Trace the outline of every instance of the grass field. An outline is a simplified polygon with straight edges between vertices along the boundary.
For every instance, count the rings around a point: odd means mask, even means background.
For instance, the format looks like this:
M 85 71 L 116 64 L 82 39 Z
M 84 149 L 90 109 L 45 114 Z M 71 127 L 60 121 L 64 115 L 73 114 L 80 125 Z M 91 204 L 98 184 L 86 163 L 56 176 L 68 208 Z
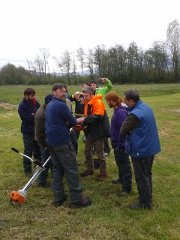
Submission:
M 152 211 L 145 210 L 133 211 L 128 209 L 127 205 L 133 202 L 137 197 L 137 192 L 135 182 L 133 177 L 133 191 L 131 195 L 126 198 L 121 198 L 116 195 L 120 190 L 120 186 L 115 186 L 111 183 L 112 179 L 116 177 L 117 172 L 112 151 L 107 159 L 108 179 L 104 182 L 95 182 L 95 175 L 86 179 L 81 179 L 84 189 L 84 193 L 92 199 L 93 204 L 90 208 L 73 210 L 68 207 L 68 202 L 58 209 L 51 206 L 52 197 L 52 193 L 51 189 L 44 189 L 34 186 L 28 191 L 28 200 L 26 204 L 22 206 L 14 206 L 9 203 L 9 193 L 13 190 L 17 190 L 23 186 L 27 181 L 23 172 L 21 156 L 11 151 L 11 147 L 15 147 L 23 151 L 22 140 L 20 130 L 20 121 L 17 112 L 17 104 L 21 101 L 23 91 L 26 86 L 0 86 L 0 189 L 1 193 L 0 200 L 0 233 L 1 239 L 37 239 L 88 240 L 92 239 L 105 240 L 117 239 L 128 240 L 138 240 L 145 239 L 152 240 L 157 239 L 159 240 L 180 239 L 180 148 L 180 85 L 176 84 L 165 84 L 163 85 L 137 85 L 133 86 L 127 85 L 116 85 L 113 89 L 122 95 L 125 90 L 134 87 L 138 89 L 143 100 L 153 108 L 156 118 L 158 126 L 162 149 L 161 153 L 157 155 L 156 160 L 153 166 L 153 197 L 154 207 Z M 52 86 L 33 86 L 36 90 L 38 100 L 43 104 L 43 97 L 50 92 Z M 84 169 L 83 142 L 81 137 L 79 141 L 80 149 L 78 155 L 78 162 L 80 171 Z M 72 86 L 68 88 L 70 93 L 80 89 L 76 86 Z M 112 115 L 112 110 L 108 110 L 109 117 Z M 53 182 L 50 177 L 49 183 Z

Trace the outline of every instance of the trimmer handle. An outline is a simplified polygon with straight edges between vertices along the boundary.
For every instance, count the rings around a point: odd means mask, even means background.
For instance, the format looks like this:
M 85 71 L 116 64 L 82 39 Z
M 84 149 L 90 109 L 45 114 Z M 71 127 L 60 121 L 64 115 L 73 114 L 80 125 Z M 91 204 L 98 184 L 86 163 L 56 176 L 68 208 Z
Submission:
M 19 153 L 19 149 L 18 151 L 17 149 L 13 147 L 10 149 L 17 153 Z

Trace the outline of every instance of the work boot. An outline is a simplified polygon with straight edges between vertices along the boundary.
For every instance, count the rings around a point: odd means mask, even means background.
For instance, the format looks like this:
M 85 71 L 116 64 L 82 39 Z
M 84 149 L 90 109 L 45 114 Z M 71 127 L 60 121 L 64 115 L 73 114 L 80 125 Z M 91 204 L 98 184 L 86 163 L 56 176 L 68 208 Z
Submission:
M 65 195 L 61 200 L 57 201 L 53 201 L 51 204 L 55 207 L 59 207 L 63 205 L 63 204 L 67 199 L 67 195 Z
M 91 175 L 93 175 L 95 173 L 91 170 L 85 170 L 84 172 L 80 173 L 80 176 L 85 177 Z
M 99 174 L 96 179 L 96 181 L 103 181 L 107 178 L 107 174 Z
M 88 198 L 82 198 L 80 201 L 76 202 L 70 204 L 70 208 L 82 208 L 90 206 L 92 203 L 92 201 Z

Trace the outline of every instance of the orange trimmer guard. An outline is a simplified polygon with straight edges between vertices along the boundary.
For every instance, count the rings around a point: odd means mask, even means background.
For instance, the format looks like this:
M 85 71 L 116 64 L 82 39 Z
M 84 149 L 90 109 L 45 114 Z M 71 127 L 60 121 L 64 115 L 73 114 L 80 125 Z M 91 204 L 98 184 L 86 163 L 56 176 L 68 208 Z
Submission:
M 12 203 L 17 203 L 22 205 L 23 204 L 26 202 L 26 197 L 18 191 L 12 191 L 10 194 L 10 201 L 14 202 Z

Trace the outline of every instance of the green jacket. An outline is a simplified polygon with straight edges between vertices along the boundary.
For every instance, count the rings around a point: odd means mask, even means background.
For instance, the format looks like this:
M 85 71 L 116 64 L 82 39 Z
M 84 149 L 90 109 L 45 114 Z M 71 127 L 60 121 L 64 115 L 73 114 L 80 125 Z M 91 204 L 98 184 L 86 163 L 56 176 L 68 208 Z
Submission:
M 105 85 L 101 87 L 96 89 L 96 93 L 94 94 L 101 94 L 103 98 L 103 102 L 104 102 L 104 98 L 106 94 L 110 91 L 111 91 L 112 87 L 112 83 L 111 80 L 108 79 L 105 84 Z
M 96 94 L 100 94 L 104 97 L 106 94 L 107 93 L 112 89 L 112 84 L 111 80 L 108 79 L 106 82 L 105 86 L 103 86 L 99 88 L 96 89 Z

